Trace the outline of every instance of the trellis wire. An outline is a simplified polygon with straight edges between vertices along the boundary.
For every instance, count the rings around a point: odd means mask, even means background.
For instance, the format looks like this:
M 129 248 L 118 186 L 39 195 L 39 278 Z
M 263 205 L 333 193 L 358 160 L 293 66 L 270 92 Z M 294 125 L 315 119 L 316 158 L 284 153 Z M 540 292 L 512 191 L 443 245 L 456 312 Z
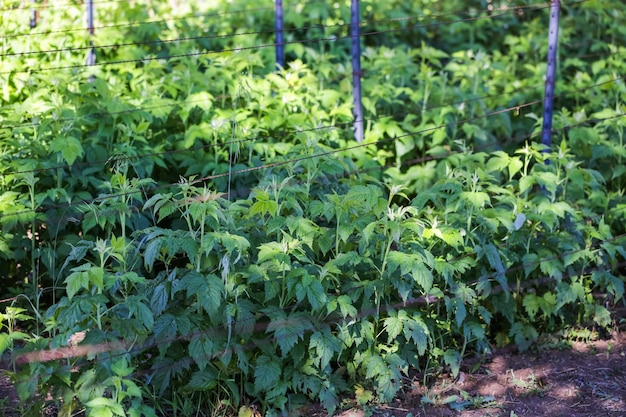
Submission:
M 101 165 L 124 160 L 136 160 L 150 157 L 183 153 L 194 152 L 223 145 L 238 144 L 266 139 L 271 136 L 254 136 L 231 142 L 213 143 L 186 149 L 176 149 L 159 152 L 153 152 L 129 156 L 112 155 L 103 160 L 57 165 L 50 167 L 0 173 L 0 177 L 20 175 L 78 167 L 90 165 Z M 382 114 L 364 119 L 364 121 L 376 121 L 382 119 L 408 115 L 417 111 L 429 111 L 451 106 L 459 106 L 487 99 L 517 94 L 523 91 L 538 90 L 540 85 L 516 89 L 509 92 L 486 95 L 464 100 L 460 100 L 432 105 L 418 105 L 413 109 L 401 112 Z M 318 126 L 311 128 L 283 131 L 272 134 L 272 138 L 283 138 L 300 133 L 344 128 L 354 124 L 351 122 L 341 122 L 336 124 Z M 555 95 L 555 99 L 573 94 L 591 90 L 595 88 L 623 80 L 623 77 L 617 77 L 612 79 L 572 90 L 565 91 Z M 95 113 L 88 116 L 96 118 L 108 115 L 117 115 L 175 106 L 175 103 L 149 107 L 140 107 L 103 114 Z M 11 128 L 16 128 L 30 126 L 35 126 L 35 122 L 26 122 L 19 124 L 4 127 Z M 68 117 L 57 120 L 69 122 L 82 119 L 80 117 L 72 118 Z M 199 103 L 205 99 L 188 102 L 188 104 Z M 533 132 L 528 138 L 536 136 Z M 526 106 L 522 103 L 521 107 Z
M 533 11 L 542 10 L 550 7 L 543 5 L 534 5 L 532 6 L 519 6 L 515 8 L 505 8 L 490 10 L 489 14 L 498 11 L 502 13 L 468 17 L 444 21 L 434 21 L 434 23 L 412 25 L 404 28 L 381 31 L 366 32 L 358 35 L 363 37 L 373 35 L 403 30 L 428 28 L 483 19 L 491 19 L 499 17 L 515 15 L 519 10 L 526 9 Z M 275 34 L 277 29 L 271 30 L 249 31 L 215 35 L 186 36 L 167 39 L 158 39 L 135 42 L 124 42 L 94 46 L 98 49 L 149 45 L 213 39 L 224 39 L 250 35 Z M 401 18 L 375 19 L 359 21 L 359 25 L 369 25 L 383 23 L 426 19 L 432 20 L 442 17 L 462 15 L 468 12 L 456 11 L 450 13 L 431 15 L 406 16 Z M 0 54 L 0 58 L 4 57 L 49 54 L 64 52 L 82 51 L 91 48 L 88 46 L 76 46 L 34 51 L 9 52 Z M 283 32 L 344 27 L 352 25 L 352 23 L 341 23 L 329 25 L 313 25 L 298 27 L 282 28 Z M 299 42 L 304 43 L 316 41 L 347 39 L 353 37 L 350 35 L 341 37 L 304 39 L 297 41 L 283 42 L 282 46 Z M 279 47 L 279 42 L 247 48 L 250 49 L 272 47 Z M 227 50 L 221 51 L 213 50 L 196 53 L 192 56 L 197 56 L 210 53 L 231 52 Z M 136 22 L 132 25 L 166 22 L 171 20 L 156 20 L 158 21 Z M 95 27 L 95 29 L 112 28 L 131 25 L 106 25 Z M 58 69 L 63 69 L 64 67 L 40 68 L 39 71 Z M 216 14 L 198 15 L 193 17 L 219 16 L 222 14 Z M 143 58 L 127 62 L 139 62 L 148 58 Z M 105 64 L 110 65 L 123 62 L 113 61 Z M 71 31 L 49 32 L 50 33 L 66 33 Z M 0 36 L 4 39 L 9 39 L 13 36 Z M 78 65 L 71 68 L 79 68 L 83 66 Z M 42 32 L 33 35 L 48 34 Z M 166 59 L 175 57 L 162 57 Z

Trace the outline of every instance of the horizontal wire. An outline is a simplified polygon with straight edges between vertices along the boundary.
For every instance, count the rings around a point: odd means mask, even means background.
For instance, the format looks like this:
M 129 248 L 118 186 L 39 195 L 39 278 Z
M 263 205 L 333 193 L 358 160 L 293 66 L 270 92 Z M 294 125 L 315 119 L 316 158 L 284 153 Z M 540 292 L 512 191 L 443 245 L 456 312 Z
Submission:
M 79 7 L 86 6 L 83 4 L 70 3 L 56 4 L 50 4 L 34 4 L 26 6 L 22 6 L 11 8 L 9 7 L 0 9 L 0 12 L 5 13 L 17 11 L 22 10 L 34 10 L 51 9 L 71 7 Z M 98 4 L 126 3 L 129 0 L 95 0 L 91 3 L 95 5 Z
M 519 109 L 543 103 L 543 100 L 535 100 L 524 104 L 498 110 L 482 115 L 456 121 L 393 137 L 394 138 L 385 138 L 374 142 L 362 143 L 344 148 L 336 149 L 283 161 L 278 161 L 254 167 L 249 167 L 234 171 L 206 176 L 195 179 L 189 184 L 194 184 L 220 178 L 258 171 L 261 170 L 301 162 L 305 160 L 317 158 L 357 149 L 377 144 L 384 143 L 406 137 L 409 137 L 434 131 L 442 128 L 454 126 L 473 121 L 482 119 L 512 111 L 518 111 Z M 110 199 L 124 197 L 142 193 L 143 189 L 129 192 L 119 193 L 87 199 L 78 200 L 74 202 L 52 205 L 49 206 L 9 213 L 0 213 L 0 219 L 12 216 L 16 216 L 31 213 L 40 213 L 46 210 L 68 207 L 75 205 L 92 204 Z M 180 183 L 172 183 L 158 186 L 153 189 L 153 191 L 175 187 Z
M 96 49 L 105 49 L 121 47 L 150 45 L 212 39 L 223 39 L 244 36 L 278 33 L 278 29 L 244 32 L 219 35 L 205 35 L 175 38 L 171 39 L 157 39 L 149 41 L 121 43 L 114 44 L 73 47 L 36 51 L 14 52 L 0 54 L 0 57 L 16 57 L 32 55 L 39 55 L 66 52 L 81 51 Z M 360 26 L 367 26 L 373 24 L 423 19 L 427 17 L 431 20 L 436 17 L 461 14 L 471 14 L 471 12 L 460 12 L 438 15 L 429 15 L 409 16 L 397 18 L 362 20 L 359 23 Z M 349 27 L 352 23 L 341 23 L 343 24 L 323 25 L 313 25 L 309 26 L 284 28 L 280 31 L 288 32 L 315 29 L 326 29 L 344 27 Z M 517 7 L 507 7 L 496 9 L 496 11 L 509 10 L 515 10 L 509 14 L 517 13 L 518 10 L 525 8 L 530 8 L 530 6 L 521 6 Z M 456 23 L 454 20 L 448 24 Z
M 88 118 L 96 118 L 108 115 L 125 114 L 137 112 L 141 112 L 145 110 L 173 107 L 179 106 L 181 103 L 177 101 L 171 102 L 173 103 L 146 107 L 134 107 L 131 109 L 105 113 L 99 113 L 78 117 L 63 117 L 53 120 L 56 122 L 70 121 L 87 119 Z M 577 56 L 567 57 L 570 59 L 593 57 L 602 56 L 602 57 L 621 56 L 622 52 L 619 51 L 615 52 L 606 52 L 594 54 L 586 54 Z M 40 125 L 42 121 L 35 122 L 31 121 L 27 122 L 24 122 L 0 125 L 0 128 L 6 129 Z M 470 61 L 474 58 L 454 57 L 447 57 L 451 62 L 460 61 Z M 373 69 L 369 70 L 365 69 L 363 73 L 372 73 L 374 74 L 379 72 L 383 69 Z M 222 95 L 214 97 L 215 100 L 231 97 L 228 95 Z M 205 101 L 204 100 L 196 100 L 186 101 L 185 104 L 190 103 L 197 103 Z M 523 91 L 526 89 L 524 88 L 514 90 L 517 91 Z M 348 75 L 343 75 L 339 76 L 344 78 Z M 615 80 L 621 79 L 623 77 L 617 77 Z M 492 96 L 484 96 L 488 98 Z
M 349 122 L 339 123 L 306 129 L 295 130 L 283 132 L 279 132 L 270 136 L 257 136 L 240 140 L 209 144 L 188 149 L 180 149 L 129 156 L 117 156 L 113 155 L 106 159 L 95 161 L 75 163 L 75 164 L 65 164 L 52 167 L 41 168 L 19 171 L 0 173 L 0 177 L 26 174 L 27 173 L 35 173 L 93 165 L 99 165 L 127 160 L 136 160 L 149 157 L 199 151 L 210 148 L 235 144 L 239 144 L 262 139 L 281 137 L 287 137 L 295 134 L 313 131 L 320 131 L 330 129 L 335 129 L 354 125 L 354 120 Z M 426 111 L 451 106 L 456 106 L 486 99 L 512 95 L 524 91 L 528 91 L 543 88 L 543 84 L 534 86 L 520 88 L 509 92 L 487 95 L 470 99 L 429 106 L 424 107 L 419 105 L 414 109 L 396 113 L 379 115 L 375 117 L 362 119 L 365 121 L 375 121 L 385 118 L 408 115 L 416 111 Z M 621 80 L 622 76 L 613 79 L 581 88 L 560 93 L 554 96 L 557 98 L 585 91 Z M 187 104 L 193 103 L 194 101 L 184 103 Z M 198 100 L 199 103 L 205 100 Z M 118 114 L 118 112 L 108 114 Z M 155 106 L 159 108 L 164 106 Z
M 280 45 L 303 44 L 317 42 L 325 42 L 352 39 L 352 35 L 346 36 L 337 36 L 288 41 L 280 43 L 273 43 L 244 47 L 229 48 L 219 51 L 213 51 L 193 52 L 163 56 L 146 57 L 139 59 L 130 59 L 114 61 L 109 61 L 97 62 L 93 65 L 88 65 L 82 64 L 40 68 L 17 71 L 6 71 L 0 72 L 2 75 L 25 73 L 25 74 L 70 69 L 83 69 L 133 63 L 143 63 L 151 61 L 171 60 L 181 58 L 185 58 L 196 57 L 261 49 L 279 46 Z M 443 26 L 451 24 L 496 18 L 510 15 L 510 13 L 501 13 L 487 16 L 472 17 L 453 21 L 439 22 L 427 24 L 407 26 L 408 27 L 365 32 L 361 32 L 358 37 L 365 37 L 424 28 Z M 543 6 L 533 9 L 540 10 L 548 8 L 551 6 Z
M 495 147 L 500 147 L 512 144 L 520 144 L 529 140 L 535 137 L 539 137 L 544 133 L 541 131 L 537 131 L 529 133 L 518 138 L 509 138 L 505 139 L 504 143 L 499 142 L 497 143 L 482 145 L 478 145 L 473 148 L 475 151 L 484 152 Z M 580 122 L 569 124 L 559 128 L 552 128 L 550 133 L 554 134 L 562 131 L 565 132 L 569 129 L 593 123 L 600 123 L 620 118 L 626 116 L 626 114 L 618 114 L 616 115 L 603 118 L 591 118 Z M 464 153 L 463 151 L 450 151 L 436 156 L 429 156 L 417 158 L 407 161 L 403 161 L 401 164 L 403 167 L 410 164 L 419 164 L 434 160 L 441 160 L 451 156 L 460 155 Z M 391 162 L 381 166 L 357 171 L 355 174 L 359 174 L 365 172 L 375 171 L 387 169 L 396 166 L 395 162 Z
M 534 101 L 514 106 L 478 116 L 432 127 L 418 131 L 408 133 L 390 138 L 385 138 L 378 141 L 358 144 L 347 148 L 335 149 L 312 155 L 308 155 L 304 157 L 290 159 L 285 161 L 279 161 L 258 166 L 245 168 L 235 171 L 216 174 L 195 179 L 191 184 L 237 175 L 276 167 L 304 161 L 304 160 L 327 156 L 368 146 L 378 144 L 405 137 L 409 137 L 434 131 L 442 128 L 454 126 L 480 119 L 485 119 L 492 116 L 512 111 L 519 111 L 519 109 L 531 106 L 536 104 L 543 103 L 543 99 Z M 124 197 L 142 193 L 146 191 L 144 189 L 135 191 L 101 196 L 90 199 L 82 199 L 75 202 L 52 205 L 31 209 L 21 210 L 16 212 L 0 213 L 0 219 L 4 218 L 44 212 L 44 211 L 59 208 L 70 207 L 74 205 L 91 204 L 104 201 L 110 199 Z M 171 188 L 179 185 L 179 183 L 163 184 L 156 187 L 151 191 L 156 191 L 163 189 Z M 619 115 L 600 120 L 607 120 L 625 116 L 625 114 Z
M 269 7 L 263 7 L 221 12 L 197 13 L 176 18 L 144 21 L 140 22 L 130 22 L 119 24 L 115 24 L 98 26 L 94 26 L 94 30 L 114 28 L 134 26 L 139 26 L 157 23 L 164 23 L 204 17 L 220 17 L 226 15 L 233 14 L 248 13 L 269 10 L 274 10 L 274 6 Z M 28 36 L 33 36 L 46 35 L 56 33 L 67 33 L 87 30 L 83 27 L 80 28 L 69 29 L 54 31 L 50 31 L 30 33 L 25 33 L 9 35 L 0 35 L 0 38 L 6 38 Z M 295 9 L 309 4 L 324 3 L 324 0 L 308 0 L 310 1 L 296 3 L 287 5 L 283 5 L 283 9 Z M 442 17 L 450 15 L 467 14 L 472 13 L 465 10 L 441 14 L 429 15 L 421 15 L 422 18 Z M 513 8 L 523 9 L 533 7 L 533 5 L 527 5 L 523 6 L 513 6 Z M 512 9 L 506 6 L 498 9 L 492 9 L 495 11 Z M 403 18 L 389 19 L 392 20 L 402 20 Z M 541 5 L 546 3 L 537 3 Z
M 492 148 L 500 147 L 507 144 L 517 144 L 542 135 L 542 131 L 536 131 L 519 138 L 508 138 L 502 144 L 501 142 L 475 146 L 474 150 L 480 152 L 485 152 Z M 409 165 L 419 164 L 435 160 L 442 160 L 449 157 L 463 154 L 465 151 L 449 151 L 444 154 L 440 154 L 436 156 L 428 156 L 406 161 L 402 161 L 400 165 L 402 167 Z M 566 125 L 560 128 L 553 128 L 551 131 L 552 134 L 562 131 L 566 131 L 572 128 L 593 123 L 599 123 L 623 117 L 625 116 L 623 113 L 617 115 L 598 119 L 594 118 L 571 124 Z M 397 165 L 391 162 L 384 165 L 373 168 L 359 169 L 348 172 L 342 176 L 346 177 L 358 175 L 368 172 L 384 170 Z M 103 201 L 109 198 L 115 198 L 142 193 L 148 199 L 148 192 L 143 188 L 135 192 L 101 196 L 97 198 Z M 106 215 L 118 213 L 113 209 L 99 209 L 99 215 Z M 28 214 L 38 211 L 30 209 L 21 211 L 17 213 L 8 213 L 5 215 L 10 216 L 14 214 Z M 176 183 L 172 184 L 167 184 L 156 187 L 155 190 L 177 186 L 181 183 Z M 72 205 L 67 203 L 61 205 L 47 206 L 46 209 L 61 207 L 69 207 Z M 69 220 L 81 222 L 73 214 L 64 216 Z M 131 205 L 130 210 L 138 211 L 138 208 Z M 90 200 L 85 203 L 91 205 Z M 443 125 L 435 128 L 443 128 Z M 373 142 L 369 144 L 375 144 L 378 142 Z M 336 150 L 337 153 L 343 150 Z M 291 160 L 285 163 L 293 161 Z M 258 168 L 264 168 L 263 166 Z
M 96 161 L 75 163 L 76 164 L 65 164 L 52 167 L 38 168 L 28 170 L 0 173 L 0 177 L 12 175 L 20 175 L 28 173 L 35 173 L 92 165 L 100 165 L 118 161 L 133 160 L 156 156 L 192 152 L 220 146 L 225 146 L 272 138 L 282 138 L 301 133 L 342 128 L 354 125 L 354 120 L 349 122 L 337 123 L 330 125 L 319 126 L 311 128 L 278 132 L 271 135 L 257 136 L 244 139 L 209 144 L 188 149 L 178 149 L 160 152 L 155 152 L 131 156 L 117 156 L 113 155 L 106 159 Z M 520 88 L 508 93 L 502 93 L 483 96 L 470 99 L 423 107 L 419 106 L 411 110 L 389 114 L 385 114 L 363 119 L 365 121 L 374 121 L 390 117 L 408 115 L 415 111 L 427 111 L 439 108 L 464 104 L 491 98 L 506 96 L 529 90 L 535 90 L 543 87 L 543 84 L 535 86 Z M 612 80 L 599 84 L 601 85 L 616 81 Z M 165 105 L 157 107 L 169 107 L 169 105 Z M 115 114 L 109 113 L 104 115 Z M 73 118 L 69 120 L 77 120 Z

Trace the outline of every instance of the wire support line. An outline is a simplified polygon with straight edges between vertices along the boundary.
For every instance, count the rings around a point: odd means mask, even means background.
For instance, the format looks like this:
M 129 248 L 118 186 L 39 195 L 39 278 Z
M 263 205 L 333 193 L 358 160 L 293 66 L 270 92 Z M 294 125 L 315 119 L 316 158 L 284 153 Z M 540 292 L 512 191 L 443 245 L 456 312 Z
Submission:
M 127 27 L 139 26 L 152 24 L 173 22 L 197 18 L 219 17 L 231 14 L 249 13 L 259 11 L 274 10 L 274 6 L 270 7 L 263 7 L 221 12 L 197 13 L 182 16 L 177 18 L 150 20 L 138 22 L 128 22 L 124 23 L 94 26 L 94 30 Z M 43 36 L 51 34 L 57 34 L 77 32 L 82 32 L 86 30 L 84 27 L 70 29 L 23 33 L 8 35 L 0 35 L 0 39 L 5 38 L 11 38 L 37 36 Z M 545 4 L 544 2 L 530 5 L 510 6 L 487 10 L 487 14 L 495 11 L 515 9 L 517 11 L 534 7 L 540 4 Z M 422 15 L 415 18 L 422 18 L 443 17 L 453 15 L 472 14 L 465 9 L 448 13 L 433 15 Z M 289 5 L 284 5 L 285 10 L 310 4 L 321 3 L 324 0 L 311 0 L 306 2 Z M 581 0 L 568 3 L 561 3 L 562 7 L 570 5 L 574 5 L 585 2 L 590 0 Z M 390 21 L 401 21 L 407 18 L 397 18 L 387 19 Z
M 317 127 L 279 132 L 270 136 L 257 136 L 233 141 L 229 141 L 204 145 L 187 149 L 179 149 L 128 156 L 113 155 L 106 159 L 95 161 L 66 164 L 51 167 L 41 168 L 19 171 L 0 173 L 0 177 L 19 175 L 30 173 L 37 173 L 77 167 L 99 165 L 113 163 L 128 160 L 137 160 L 142 158 L 191 152 L 195 152 L 206 149 L 239 144 L 273 138 L 283 138 L 301 133 L 328 130 L 337 130 L 341 128 L 352 126 L 354 122 L 350 122 L 336 123 L 332 125 L 317 126 Z M 456 106 L 486 99 L 500 97 L 515 94 L 523 91 L 542 88 L 544 84 L 535 86 L 520 88 L 508 93 L 495 94 L 478 97 L 470 99 L 436 105 L 423 107 L 418 106 L 412 110 L 397 113 L 380 115 L 370 118 L 365 118 L 364 121 L 375 121 L 391 117 L 407 115 L 417 111 L 427 111 L 450 106 Z M 122 112 L 134 111 L 136 110 L 124 110 L 124 111 L 106 114 L 102 115 L 118 114 Z M 69 117 L 67 121 L 78 120 Z M 163 106 L 155 106 L 158 108 L 169 106 L 168 104 Z M 92 117 L 102 117 L 97 114 Z
M 514 111 L 519 111 L 519 109 L 543 103 L 543 99 L 534 101 L 498 110 L 482 115 L 464 119 L 400 135 L 338 149 L 334 149 L 314 154 L 281 161 L 272 162 L 258 166 L 249 167 L 234 171 L 214 174 L 193 179 L 189 184 L 193 185 L 216 179 L 228 177 L 230 175 L 238 175 L 293 164 L 312 159 L 324 157 L 365 147 L 371 146 L 376 144 L 385 143 L 399 139 L 431 132 L 444 128 L 457 126 L 466 123 Z M 0 213 L 0 219 L 20 215 L 45 212 L 46 210 L 98 203 L 110 199 L 127 197 L 142 193 L 145 190 L 136 190 L 134 191 L 124 192 L 96 197 L 89 199 L 82 199 L 72 202 L 52 205 L 14 212 L 6 213 Z M 177 182 L 154 187 L 153 191 L 175 187 L 181 184 Z
M 82 7 L 82 4 L 72 3 L 52 4 L 48 4 L 20 6 L 12 8 L 8 7 L 0 9 L 0 13 L 5 13 L 23 10 L 33 10 L 54 9 L 61 8 L 78 7 Z M 99 1 L 93 1 L 93 4 L 104 4 L 127 3 L 129 0 L 103 0 Z
M 73 47 L 52 49 L 39 51 L 35 51 L 13 52 L 0 54 L 0 57 L 17 57 L 33 55 L 40 55 L 57 53 L 82 51 L 94 49 L 107 49 L 123 47 L 151 45 L 214 39 L 225 39 L 243 36 L 273 34 L 277 32 L 274 28 L 273 30 L 243 32 L 220 35 L 206 35 L 174 38 L 172 39 L 161 39 L 139 42 L 118 43 L 114 44 Z M 361 26 L 366 26 L 374 24 L 422 19 L 426 15 L 410 16 L 400 18 L 380 19 L 364 20 L 359 22 Z M 313 25 L 301 27 L 294 27 L 281 29 L 285 32 L 289 32 L 316 29 L 324 29 L 348 27 L 352 24 L 344 22 L 343 24 L 325 25 Z M 506 7 L 493 10 L 497 11 L 510 10 L 516 10 L 506 14 L 511 14 L 516 13 L 519 9 L 530 8 L 530 6 L 518 6 L 514 7 Z M 430 15 L 429 18 L 451 15 L 453 13 L 438 15 Z M 456 23 L 458 21 L 449 21 L 448 24 Z M 470 14 L 470 12 L 465 12 L 462 14 Z M 540 10 L 535 7 L 534 10 Z
M 0 173 L 0 177 L 37 173 L 86 166 L 100 165 L 163 155 L 168 155 L 198 151 L 223 146 L 246 143 L 270 138 L 270 136 L 256 136 L 254 137 L 205 145 L 186 149 L 179 149 L 128 156 L 113 155 L 106 159 L 71 164 L 66 164 L 43 168 L 37 168 L 28 170 Z M 405 116 L 416 112 L 427 111 L 452 106 L 457 106 L 487 99 L 517 94 L 521 92 L 543 88 L 543 84 L 534 86 L 519 88 L 510 92 L 487 95 L 474 98 L 424 107 L 419 105 L 415 108 L 402 112 L 379 115 L 375 117 L 363 119 L 365 122 L 379 120 L 392 117 Z M 331 125 L 318 126 L 313 128 L 286 131 L 271 135 L 272 138 L 282 138 L 301 133 L 338 129 L 352 126 L 354 122 L 350 121 Z M 555 99 L 565 96 L 586 91 L 621 80 L 622 76 L 610 80 L 574 90 L 563 92 L 555 95 Z M 140 111 L 147 108 L 135 110 L 125 110 L 108 114 L 118 114 L 133 111 Z M 162 105 L 154 108 L 166 107 L 171 105 Z M 96 114 L 92 117 L 102 117 L 103 115 Z M 77 120 L 74 118 L 69 118 L 65 121 Z M 202 103 L 205 100 L 197 100 Z M 192 101 L 185 104 L 196 102 Z
M 4 75 L 12 74 L 25 73 L 25 74 L 61 70 L 73 69 L 77 70 L 81 69 L 135 63 L 144 63 L 152 61 L 164 61 L 182 58 L 188 58 L 227 53 L 232 53 L 276 47 L 279 43 L 270 43 L 259 45 L 229 48 L 219 51 L 209 50 L 211 51 L 193 52 L 163 56 L 147 56 L 140 59 L 129 59 L 113 61 L 102 61 L 97 62 L 93 65 L 87 65 L 83 64 L 58 66 L 16 71 L 4 71 L 0 73 Z M 407 31 L 424 28 L 444 26 L 450 24 L 475 21 L 483 19 L 491 19 L 509 15 L 511 13 L 501 13 L 488 16 L 473 17 L 451 21 L 409 26 L 402 28 L 398 28 L 365 32 L 360 32 L 359 37 L 365 37 Z M 325 37 L 299 40 L 287 41 L 280 43 L 280 45 L 303 44 L 318 42 L 334 42 L 341 40 L 352 39 L 352 35 L 342 36 Z M 551 6 L 545 6 L 536 8 L 538 10 L 549 8 Z
M 176 18 L 166 19 L 149 20 L 137 22 L 131 22 L 94 26 L 94 30 L 140 26 L 152 24 L 174 22 L 190 19 L 202 18 L 221 17 L 234 14 L 250 14 L 256 12 L 270 10 L 274 11 L 274 6 L 262 7 L 234 10 L 230 11 L 217 12 L 195 13 L 181 16 Z M 22 33 L 10 35 L 0 35 L 0 38 L 26 37 L 35 36 L 43 36 L 51 34 L 59 34 L 85 31 L 85 27 L 60 30 Z M 304 6 L 311 4 L 321 3 L 325 0 L 309 0 L 309 1 L 283 6 L 285 9 L 294 8 L 298 6 Z
M 55 119 L 58 122 L 80 120 L 85 119 L 90 117 L 97 118 L 108 115 L 126 114 L 136 112 L 140 112 L 146 110 L 175 107 L 181 104 L 178 102 L 173 102 L 170 104 L 165 104 L 156 106 L 144 107 L 136 107 L 129 109 L 106 113 L 97 113 L 82 117 L 67 117 Z M 44 123 L 41 121 L 32 121 L 28 122 L 25 122 L 9 124 L 3 124 L 0 128 L 9 129 L 30 126 L 35 126 Z M 577 58 L 581 58 L 591 56 L 600 56 L 607 57 L 615 55 L 620 56 L 622 52 L 608 52 L 600 54 L 584 55 L 571 57 L 572 59 Z M 517 92 L 525 91 L 529 87 L 517 88 L 511 93 L 506 93 L 490 96 L 485 96 L 482 98 L 490 98 L 500 96 L 504 94 L 508 95 Z M 451 61 L 459 61 L 472 60 L 469 58 L 452 57 Z M 384 69 L 374 69 L 372 70 L 366 70 L 363 72 L 372 73 L 378 73 Z M 231 97 L 228 95 L 220 95 L 213 98 L 217 100 Z M 612 80 L 597 85 L 601 85 L 622 79 L 624 77 L 617 77 Z M 205 100 L 193 100 L 184 103 L 186 104 L 200 102 Z M 579 90 L 577 91 L 584 91 L 586 87 Z M 541 83 L 541 88 L 543 88 L 545 84 Z M 594 85 L 588 88 L 593 88 L 595 85 Z M 534 89 L 535 87 L 530 87 Z M 380 117 L 385 117 L 384 115 Z

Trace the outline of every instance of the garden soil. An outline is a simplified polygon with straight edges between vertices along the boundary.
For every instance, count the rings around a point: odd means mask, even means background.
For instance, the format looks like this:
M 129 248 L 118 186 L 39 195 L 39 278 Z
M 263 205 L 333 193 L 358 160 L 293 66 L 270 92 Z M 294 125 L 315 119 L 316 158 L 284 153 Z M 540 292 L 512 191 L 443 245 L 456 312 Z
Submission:
M 461 372 L 456 380 L 444 377 L 434 378 L 426 387 L 422 384 L 423 376 L 415 375 L 397 400 L 387 406 L 373 405 L 357 408 L 347 400 L 334 415 L 342 417 L 422 417 L 512 417 L 516 416 L 585 417 L 611 417 L 626 416 L 626 328 L 622 327 L 606 337 L 593 340 L 564 342 L 531 352 L 517 352 L 512 349 L 497 349 L 488 357 L 464 361 Z M 2 375 L 0 381 L 0 416 L 19 416 L 14 412 L 18 400 L 14 388 L 7 377 Z M 327 415 L 319 406 L 297 411 L 297 415 L 319 417 Z M 53 417 L 53 413 L 49 412 L 45 415 Z

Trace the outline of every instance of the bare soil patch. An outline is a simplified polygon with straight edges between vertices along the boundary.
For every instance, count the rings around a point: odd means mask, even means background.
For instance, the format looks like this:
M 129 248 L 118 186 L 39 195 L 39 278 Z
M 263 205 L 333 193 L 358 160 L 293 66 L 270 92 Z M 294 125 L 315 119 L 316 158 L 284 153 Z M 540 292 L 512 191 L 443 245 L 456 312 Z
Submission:
M 367 416 L 384 417 L 488 417 L 539 416 L 562 417 L 611 417 L 626 416 L 626 332 L 614 332 L 608 339 L 584 342 L 573 342 L 568 346 L 536 352 L 518 353 L 511 349 L 497 350 L 480 365 L 467 361 L 457 380 L 440 378 L 426 387 L 416 379 L 402 397 L 388 406 L 378 406 L 367 409 L 353 408 L 337 413 L 340 417 L 363 417 Z

